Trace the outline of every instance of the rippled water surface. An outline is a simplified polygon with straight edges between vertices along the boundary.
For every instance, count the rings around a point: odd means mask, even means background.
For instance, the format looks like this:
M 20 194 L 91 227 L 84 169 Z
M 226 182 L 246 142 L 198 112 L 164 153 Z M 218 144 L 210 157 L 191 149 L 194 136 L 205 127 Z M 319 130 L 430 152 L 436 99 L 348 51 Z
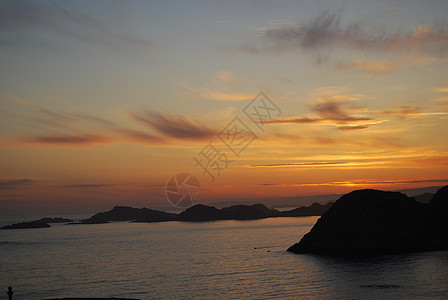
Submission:
M 117 223 L 90 225 L 55 225 L 51 228 L 20 230 L 0 230 L 0 288 L 6 292 L 6 287 L 11 284 L 15 291 L 15 300 L 63 297 L 124 297 L 146 299 L 312 299 L 377 299 L 381 298 L 392 299 L 402 298 L 411 299 L 448 299 L 448 251 L 357 259 L 328 258 L 310 255 L 297 255 L 284 251 L 311 228 L 318 217 L 299 218 L 277 218 L 249 221 L 223 221 L 200 223 L 173 222 L 159 223 Z M 6 294 L 1 292 L 0 299 L 5 299 Z

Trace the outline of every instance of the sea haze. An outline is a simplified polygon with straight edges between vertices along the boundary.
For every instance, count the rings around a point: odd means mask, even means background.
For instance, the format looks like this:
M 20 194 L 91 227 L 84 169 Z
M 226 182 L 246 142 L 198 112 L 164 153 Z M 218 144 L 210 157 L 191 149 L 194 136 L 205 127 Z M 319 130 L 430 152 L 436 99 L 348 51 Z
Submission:
M 41 299 L 61 297 L 124 297 L 146 299 L 251 299 L 343 298 L 366 299 L 389 298 L 421 299 L 436 298 L 442 299 L 448 295 L 448 251 L 365 258 L 334 258 L 287 253 L 286 249 L 308 232 L 319 217 L 302 217 L 298 218 L 276 218 L 246 221 L 224 221 L 193 223 L 186 222 L 146 223 L 119 222 L 106 224 L 84 225 L 71 225 L 53 224 L 52 228 L 0 231 L 0 286 L 13 286 L 16 299 Z

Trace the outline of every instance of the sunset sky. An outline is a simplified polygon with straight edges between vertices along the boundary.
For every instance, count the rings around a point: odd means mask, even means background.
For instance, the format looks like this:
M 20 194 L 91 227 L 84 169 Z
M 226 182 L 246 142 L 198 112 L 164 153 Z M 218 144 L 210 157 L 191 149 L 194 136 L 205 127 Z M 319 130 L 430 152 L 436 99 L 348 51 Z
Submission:
M 95 1 L 14 1 L 0 1 L 0 215 L 24 211 L 93 212 L 119 204 L 171 210 L 165 195 L 165 186 L 171 176 L 184 171 L 196 175 L 202 186 L 201 203 L 210 204 L 218 201 L 342 193 L 361 188 L 395 190 L 448 184 L 448 1 Z M 220 136 L 237 117 L 253 135 L 253 141 L 237 155 L 226 147 Z M 230 162 L 219 174 L 213 168 L 214 182 L 195 162 L 207 145 L 217 146 Z M 260 122 L 254 122 L 243 111 L 261 91 L 279 110 Z

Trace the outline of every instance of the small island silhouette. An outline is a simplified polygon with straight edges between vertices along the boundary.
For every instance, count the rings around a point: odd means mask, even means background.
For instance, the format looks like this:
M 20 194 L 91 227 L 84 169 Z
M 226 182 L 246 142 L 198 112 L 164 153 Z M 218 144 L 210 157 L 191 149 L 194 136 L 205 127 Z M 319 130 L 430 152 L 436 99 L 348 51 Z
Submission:
M 351 255 L 390 254 L 426 251 L 448 250 L 448 186 L 440 188 L 427 204 L 418 202 L 414 199 L 398 192 L 390 192 L 368 189 L 354 191 L 341 197 L 328 211 L 324 213 L 311 230 L 297 243 L 290 247 L 288 251 L 296 253 L 307 253 L 327 255 Z
M 153 222 L 176 221 L 181 221 L 200 222 L 222 220 L 250 220 L 274 217 L 289 217 L 312 216 L 319 216 L 329 209 L 333 203 L 330 202 L 324 205 L 318 203 L 314 203 L 307 207 L 302 207 L 287 211 L 282 212 L 275 209 L 268 209 L 264 204 L 244 205 L 235 205 L 219 209 L 212 206 L 208 206 L 201 204 L 197 204 L 185 210 L 179 214 L 171 213 L 145 208 L 135 208 L 124 206 L 115 206 L 112 210 L 104 212 L 98 213 L 87 219 L 81 220 L 79 224 L 90 224 L 107 223 L 113 221 Z
M 220 209 L 210 206 L 199 204 L 193 206 L 185 210 L 179 214 L 144 208 L 136 208 L 125 206 L 116 206 L 108 211 L 98 213 L 87 219 L 83 219 L 78 222 L 69 219 L 61 218 L 43 218 L 35 221 L 18 223 L 2 227 L 1 229 L 18 229 L 41 228 L 52 227 L 47 223 L 66 223 L 70 225 L 83 224 L 99 224 L 120 221 L 145 222 L 158 222 L 177 221 L 200 222 L 223 220 L 250 220 L 275 217 L 291 217 L 314 216 L 320 216 L 332 206 L 334 202 L 329 202 L 324 205 L 318 203 L 314 203 L 307 207 L 301 207 L 287 211 L 279 211 L 275 209 L 268 209 L 264 204 L 244 205 L 234 205 Z
M 21 229 L 42 228 L 47 228 L 52 227 L 48 224 L 51 223 L 62 223 L 73 222 L 73 220 L 65 218 L 57 217 L 56 218 L 50 217 L 45 217 L 38 220 L 37 220 L 26 222 L 17 223 L 1 227 L 0 229 Z

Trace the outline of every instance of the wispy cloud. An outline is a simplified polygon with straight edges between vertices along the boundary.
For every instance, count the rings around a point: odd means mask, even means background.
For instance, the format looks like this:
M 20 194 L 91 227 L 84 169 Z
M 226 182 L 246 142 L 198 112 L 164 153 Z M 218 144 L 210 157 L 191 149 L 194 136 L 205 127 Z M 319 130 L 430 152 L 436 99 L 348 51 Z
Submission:
M 350 70 L 363 72 L 369 74 L 379 74 L 388 73 L 392 72 L 396 70 L 400 67 L 400 63 L 396 60 L 394 61 L 390 60 L 384 61 L 378 61 L 362 59 L 355 59 L 350 62 L 341 62 L 336 65 L 336 69 L 343 70 Z
M 350 115 L 348 110 L 351 108 L 344 106 L 346 102 L 341 102 L 335 101 L 331 98 L 324 98 L 321 103 L 316 103 L 312 108 L 313 111 L 319 115 L 320 115 L 323 120 L 329 120 L 343 122 L 369 121 L 373 121 L 371 118 L 355 116 Z
M 83 146 L 91 146 L 103 144 L 129 142 L 156 145 L 164 145 L 171 144 L 176 141 L 198 141 L 216 136 L 218 130 L 205 122 L 198 121 L 198 117 L 173 115 L 168 113 L 160 113 L 152 111 L 136 112 L 129 113 L 131 123 L 120 120 L 110 121 L 102 117 L 75 112 L 69 113 L 49 109 L 43 106 L 27 100 L 15 97 L 2 97 L 0 98 L 23 107 L 17 117 L 33 130 L 13 136 L 11 141 L 4 138 L 0 143 L 4 146 L 23 146 L 28 144 Z M 146 128 L 141 128 L 142 123 Z
M 87 188 L 85 189 L 92 188 L 96 188 L 107 187 L 114 186 L 114 184 L 107 184 L 101 183 L 103 184 L 76 184 L 66 185 L 63 187 L 74 188 L 80 188 L 82 189 Z
M 439 88 L 435 88 L 434 90 L 441 93 L 448 93 L 448 87 L 437 87 Z
M 238 77 L 233 73 L 227 70 L 221 70 L 216 72 L 210 77 L 199 85 L 195 85 L 187 81 L 176 82 L 177 87 L 181 88 L 183 98 L 186 98 L 212 100 L 225 101 L 245 101 L 252 100 L 256 95 L 254 91 L 264 90 L 268 91 L 270 87 L 264 87 L 257 83 L 242 77 Z
M 360 185 L 362 186 L 378 184 L 389 184 L 393 185 L 400 184 L 404 184 L 425 183 L 444 183 L 448 182 L 448 178 L 442 178 L 438 179 L 423 179 L 411 180 L 413 179 L 405 180 L 356 180 L 337 182 L 330 182 L 326 184 L 339 185 Z
M 83 121 L 92 122 L 100 124 L 110 126 L 114 124 L 106 119 L 100 117 L 87 114 L 77 113 L 72 113 L 58 112 L 54 110 L 49 109 L 43 106 L 25 99 L 13 96 L 2 96 L 1 99 L 10 102 L 15 103 L 27 108 L 31 109 L 38 113 L 40 113 L 45 117 L 44 122 L 48 122 L 50 118 L 54 122 L 58 122 L 60 126 L 69 122 L 74 121 L 74 122 L 82 120 Z
M 353 98 L 352 97 L 339 94 L 339 95 L 321 97 L 310 106 L 311 111 L 315 113 L 315 115 L 310 117 L 311 116 L 286 117 L 272 120 L 264 122 L 267 124 L 315 124 L 332 125 L 341 130 L 360 129 L 364 129 L 369 128 L 370 125 L 381 123 L 383 121 L 381 120 L 369 117 L 358 113 L 359 107 L 350 104 Z
M 317 92 L 322 94 L 309 104 L 310 111 L 314 114 L 294 116 L 286 116 L 281 118 L 265 121 L 264 124 L 306 124 L 327 125 L 336 127 L 339 131 L 347 131 L 362 130 L 393 120 L 403 120 L 426 116 L 446 115 L 446 112 L 438 111 L 425 111 L 421 106 L 391 106 L 375 108 L 363 107 L 352 102 L 362 99 L 362 95 L 348 95 L 344 89 L 334 87 L 330 89 L 317 89 Z
M 8 101 L 19 105 L 28 110 L 20 110 L 25 118 L 18 117 L 26 123 L 28 130 L 15 133 L 1 139 L 0 144 L 6 146 L 48 145 L 55 146 L 84 147 L 92 147 L 105 144 L 124 143 L 136 143 L 150 145 L 171 145 L 181 142 L 200 142 L 206 139 L 212 139 L 217 136 L 220 128 L 215 125 L 217 121 L 203 115 L 185 116 L 152 111 L 128 112 L 128 119 L 116 119 L 113 123 L 103 116 L 99 117 L 75 112 L 69 113 L 53 110 L 26 100 L 17 98 L 8 98 Z M 392 106 L 373 109 L 358 104 L 363 95 L 350 95 L 347 90 L 341 87 L 328 87 L 315 90 L 317 96 L 309 105 L 309 114 L 291 116 L 265 121 L 265 125 L 284 124 L 298 124 L 319 125 L 311 127 L 307 126 L 307 131 L 293 132 L 282 132 L 281 127 L 273 127 L 261 141 L 281 140 L 285 143 L 290 144 L 299 140 L 308 144 L 323 147 L 338 145 L 352 145 L 370 147 L 388 146 L 395 147 L 403 145 L 397 137 L 393 137 L 389 131 L 387 137 L 375 136 L 364 137 L 361 141 L 343 135 L 344 132 L 362 131 L 391 120 L 401 120 L 436 115 L 447 115 L 446 111 L 426 111 L 422 108 L 417 106 Z M 340 131 L 341 135 L 333 136 L 317 128 L 323 126 L 331 126 Z M 217 113 L 231 117 L 232 110 Z M 232 80 L 228 74 L 222 73 L 221 77 Z
M 1 99 L 19 105 L 21 108 L 17 116 L 30 130 L 24 133 L 17 133 L 14 141 L 4 142 L 2 144 L 18 145 L 35 144 L 60 145 L 78 145 L 80 146 L 101 144 L 113 142 L 113 138 L 105 132 L 114 126 L 112 122 L 101 117 L 77 112 L 73 113 L 62 112 L 48 108 L 34 102 L 20 98 L 11 96 L 2 96 Z M 12 110 L 18 110 L 14 106 Z
M 439 102 L 444 101 L 448 101 L 448 97 L 438 97 L 431 100 L 437 101 L 441 101 Z
M 208 94 L 210 99 L 220 100 L 237 101 L 243 101 L 250 100 L 253 98 L 253 94 L 247 93 L 226 93 L 222 92 L 208 91 Z
M 169 143 L 165 138 L 146 132 L 138 130 L 126 128 L 116 128 L 118 129 L 114 129 L 114 131 L 120 134 L 125 140 L 129 140 L 134 142 L 148 144 L 167 144 Z
M 269 144 L 283 145 L 286 149 L 300 145 L 301 151 L 313 151 L 318 148 L 337 149 L 345 149 L 350 152 L 354 149 L 398 149 L 411 146 L 407 137 L 392 130 L 376 128 L 372 125 L 367 125 L 370 130 L 366 128 L 359 128 L 347 129 L 343 125 L 329 124 L 318 124 L 319 125 L 303 126 L 288 126 L 286 129 L 281 126 L 275 126 L 269 129 L 269 135 L 257 139 L 263 142 Z M 329 130 L 321 125 L 333 126 L 337 131 Z M 364 125 L 344 125 L 351 128 Z
M 366 125 L 352 125 L 350 126 L 339 126 L 338 129 L 341 130 L 346 131 L 355 130 L 366 129 L 370 127 Z
M 375 113 L 382 115 L 394 117 L 398 119 L 407 119 L 413 117 L 423 116 L 438 115 L 445 115 L 448 113 L 442 112 L 424 112 L 422 108 L 418 106 L 388 106 L 390 107 L 386 107 L 386 110 L 378 111 Z
M 448 53 L 448 27 L 441 21 L 427 26 L 419 25 L 409 31 L 390 31 L 382 29 L 363 28 L 363 22 L 344 22 L 341 12 L 331 12 L 327 11 L 318 15 L 306 23 L 278 25 L 263 30 L 257 35 L 261 44 L 246 44 L 239 49 L 250 53 L 276 52 L 301 50 L 312 54 L 316 62 L 321 62 L 323 58 L 329 57 L 331 49 L 350 49 L 364 53 L 374 53 L 389 54 L 390 58 L 382 62 L 370 59 L 355 59 L 350 62 L 341 62 L 336 65 L 336 69 L 359 71 L 374 74 L 388 73 L 397 69 L 410 58 L 420 58 L 445 59 Z
M 88 134 L 74 135 L 67 135 L 56 134 L 52 135 L 48 135 L 27 138 L 23 141 L 29 143 L 42 144 L 65 145 L 92 145 L 108 143 L 112 142 L 111 138 L 105 136 Z
M 28 178 L 23 178 L 25 179 L 4 180 L 0 180 L 0 190 L 11 190 L 22 187 L 28 185 L 29 185 L 35 182 L 36 181 Z
M 365 180 L 357 180 L 337 181 L 333 181 L 314 183 L 299 183 L 295 184 L 281 183 L 264 183 L 259 185 L 284 186 L 293 186 L 297 187 L 314 186 L 361 186 L 365 188 L 369 186 L 382 185 L 396 185 L 405 184 L 428 183 L 448 183 L 448 178 L 437 178 L 435 179 L 419 179 L 415 180 L 409 179 L 399 180 L 383 180 L 379 179 Z
M 124 2 L 112 2 L 106 14 L 102 8 L 92 4 L 88 9 L 84 6 L 75 2 L 41 1 L 33 1 L 13 0 L 13 1 L 0 1 L 0 38 L 0 45 L 16 45 L 21 43 L 50 47 L 50 42 L 46 37 L 56 38 L 58 42 L 67 45 L 67 37 L 72 40 L 95 45 L 120 47 L 139 46 L 145 47 L 153 45 L 147 38 L 138 36 L 124 30 L 126 23 L 126 6 Z M 120 18 L 120 29 L 115 24 L 116 18 Z
M 47 116 L 48 117 L 55 119 L 62 120 L 64 121 L 72 119 L 71 117 L 65 114 L 59 113 L 52 110 L 46 108 L 38 104 L 18 97 L 12 96 L 1 96 L 2 99 L 10 102 L 19 104 L 24 107 L 30 108 Z
M 348 163 L 346 162 L 311 162 L 309 163 L 286 163 L 266 164 L 255 164 L 250 166 L 253 167 L 280 167 L 299 166 L 304 166 L 308 167 L 311 166 L 313 167 L 318 166 L 322 166 L 341 165 Z
M 409 53 L 422 54 L 443 58 L 448 54 L 448 30 L 443 23 L 438 23 L 428 26 L 419 25 L 410 32 L 399 32 L 401 31 L 390 32 L 382 30 L 363 30 L 361 23 L 352 23 L 344 24 L 342 21 L 342 14 L 335 12 L 326 12 L 317 16 L 309 22 L 297 25 L 279 26 L 265 30 L 263 34 L 267 41 L 274 43 L 276 48 L 285 50 L 298 48 L 305 49 L 319 49 L 335 47 L 350 48 L 362 50 L 372 50 L 384 52 L 397 51 L 409 54 Z
M 134 119 L 146 125 L 155 130 L 159 133 L 171 138 L 193 140 L 200 140 L 216 136 L 217 131 L 204 124 L 197 121 L 190 120 L 182 116 L 175 116 L 149 111 L 141 114 L 130 114 Z
M 448 97 L 445 95 L 432 99 L 440 103 L 437 104 L 443 109 L 448 109 Z M 448 93 L 448 87 L 437 87 L 439 88 L 434 88 L 434 92 L 435 91 L 439 93 L 444 94 Z

